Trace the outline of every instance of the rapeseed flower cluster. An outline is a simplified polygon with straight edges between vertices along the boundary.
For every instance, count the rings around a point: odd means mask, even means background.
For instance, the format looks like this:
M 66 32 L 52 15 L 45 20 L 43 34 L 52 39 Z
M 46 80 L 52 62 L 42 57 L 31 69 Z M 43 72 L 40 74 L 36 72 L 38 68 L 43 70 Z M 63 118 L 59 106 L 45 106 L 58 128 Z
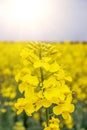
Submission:
M 18 83 L 19 81 L 19 90 L 22 94 L 23 92 L 24 97 L 18 99 L 16 104 L 15 105 L 18 111 L 16 112 L 19 114 L 24 110 L 28 116 L 32 116 L 33 113 L 37 111 L 41 108 L 43 107 L 47 109 L 52 105 L 54 105 L 53 108 L 53 113 L 56 115 L 62 115 L 63 118 L 67 120 L 70 118 L 70 112 L 71 114 L 74 110 L 74 106 L 72 103 L 72 92 L 68 86 L 69 85 L 65 82 L 72 81 L 72 78 L 68 75 L 67 74 L 59 63 L 58 58 L 59 56 L 60 58 L 60 53 L 56 47 L 56 46 L 52 44 L 40 43 L 30 43 L 26 45 L 21 54 L 22 59 L 23 63 L 23 67 L 16 76 L 15 78 Z M 49 129 L 48 127 L 48 129 L 44 128 L 47 130 Z
M 44 128 L 44 130 L 60 130 L 59 125 L 59 121 L 60 123 L 59 119 L 52 117 L 52 119 L 50 119 L 49 123 L 50 121 L 50 123 L 48 127 Z

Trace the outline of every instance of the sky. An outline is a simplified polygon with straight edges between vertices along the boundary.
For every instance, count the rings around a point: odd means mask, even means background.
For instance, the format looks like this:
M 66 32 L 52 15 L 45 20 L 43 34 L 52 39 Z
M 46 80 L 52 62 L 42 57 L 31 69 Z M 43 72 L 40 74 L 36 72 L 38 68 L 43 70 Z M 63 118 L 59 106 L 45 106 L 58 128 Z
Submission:
M 64 41 L 68 40 L 73 41 L 87 41 L 87 0 L 0 0 L 0 41 L 45 41 Z

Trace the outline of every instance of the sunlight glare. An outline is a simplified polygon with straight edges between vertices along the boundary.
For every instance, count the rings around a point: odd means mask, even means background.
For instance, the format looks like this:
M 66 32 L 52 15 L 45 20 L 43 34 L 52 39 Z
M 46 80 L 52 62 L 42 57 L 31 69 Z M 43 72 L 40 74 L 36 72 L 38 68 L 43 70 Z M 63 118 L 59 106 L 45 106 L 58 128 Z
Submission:
M 12 9 L 14 13 L 14 17 L 17 19 L 22 20 L 24 19 L 32 21 L 30 22 L 35 22 L 35 19 L 37 21 L 38 16 L 39 18 L 43 16 L 44 14 L 45 16 L 45 12 L 46 13 L 44 9 L 45 7 L 44 2 L 41 0 L 15 0 L 14 4 Z

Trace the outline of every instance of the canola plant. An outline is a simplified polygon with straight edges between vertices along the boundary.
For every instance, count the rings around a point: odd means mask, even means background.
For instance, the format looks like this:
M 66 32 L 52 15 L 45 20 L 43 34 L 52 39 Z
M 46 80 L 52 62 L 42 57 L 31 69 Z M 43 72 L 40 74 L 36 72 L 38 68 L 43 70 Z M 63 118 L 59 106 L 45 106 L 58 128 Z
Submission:
M 20 129 L 29 130 L 64 130 L 68 129 L 75 130 L 86 130 L 87 126 L 86 120 L 87 110 L 87 72 L 87 44 L 80 43 L 76 44 L 71 44 L 70 42 L 66 42 L 62 44 L 53 43 L 37 42 L 28 42 L 24 43 L 18 42 L 12 43 L 8 42 L 5 43 L 1 42 L 0 45 L 0 129 L 3 130 L 16 130 Z M 4 125 L 4 120 L 6 121 Z

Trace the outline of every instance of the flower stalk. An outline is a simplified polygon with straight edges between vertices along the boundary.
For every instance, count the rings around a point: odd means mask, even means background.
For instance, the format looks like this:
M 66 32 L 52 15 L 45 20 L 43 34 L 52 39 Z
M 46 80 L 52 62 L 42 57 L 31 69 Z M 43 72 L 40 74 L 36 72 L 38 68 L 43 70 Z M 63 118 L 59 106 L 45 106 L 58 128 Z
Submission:
M 49 108 L 46 108 L 46 122 L 48 128 L 49 125 Z

